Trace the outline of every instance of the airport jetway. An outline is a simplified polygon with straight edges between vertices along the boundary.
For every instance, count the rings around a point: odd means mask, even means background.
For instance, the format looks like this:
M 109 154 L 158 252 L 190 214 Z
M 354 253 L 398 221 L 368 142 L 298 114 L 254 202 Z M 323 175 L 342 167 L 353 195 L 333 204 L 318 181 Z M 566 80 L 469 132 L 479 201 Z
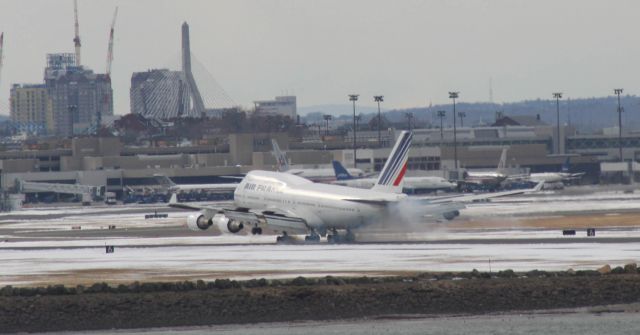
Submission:
M 34 182 L 17 179 L 15 180 L 17 193 L 35 193 L 46 192 L 70 194 L 78 195 L 82 196 L 83 205 L 89 203 L 96 198 L 103 197 L 105 190 L 105 186 L 97 186 L 77 184 L 48 183 L 42 182 Z

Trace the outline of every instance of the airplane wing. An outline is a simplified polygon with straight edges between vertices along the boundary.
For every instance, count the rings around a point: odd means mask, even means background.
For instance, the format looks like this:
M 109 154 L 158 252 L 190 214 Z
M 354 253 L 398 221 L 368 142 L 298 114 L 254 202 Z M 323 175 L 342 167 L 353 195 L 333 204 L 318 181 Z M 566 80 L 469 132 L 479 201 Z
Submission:
M 169 203 L 169 207 L 191 210 L 198 210 L 208 218 L 212 218 L 217 214 L 221 214 L 232 220 L 236 220 L 243 223 L 250 224 L 254 224 L 259 226 L 265 223 L 273 229 L 277 231 L 286 231 L 290 233 L 307 233 L 309 230 L 306 220 L 296 215 L 298 213 L 293 213 L 273 208 L 263 211 L 256 211 L 249 209 L 233 209 L 195 203 L 178 203 L 176 194 L 173 194 Z
M 447 203 L 456 202 L 471 202 L 483 200 L 493 198 L 510 196 L 514 195 L 530 193 L 537 192 L 541 190 L 545 182 L 539 182 L 534 188 L 528 189 L 513 190 L 500 192 L 496 192 L 476 194 L 461 195 L 456 197 L 434 198 L 422 199 L 431 204 Z

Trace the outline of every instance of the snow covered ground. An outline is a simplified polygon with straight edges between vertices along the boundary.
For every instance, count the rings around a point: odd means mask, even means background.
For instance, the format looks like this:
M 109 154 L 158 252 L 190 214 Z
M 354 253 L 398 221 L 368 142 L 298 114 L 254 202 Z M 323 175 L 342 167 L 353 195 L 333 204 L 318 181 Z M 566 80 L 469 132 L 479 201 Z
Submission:
M 69 283 L 106 281 L 160 280 L 269 277 L 274 278 L 302 276 L 388 274 L 425 271 L 469 271 L 475 268 L 482 271 L 511 269 L 521 271 L 536 269 L 550 270 L 585 269 L 595 269 L 605 264 L 616 266 L 638 261 L 640 257 L 640 245 L 629 243 L 519 244 L 408 244 L 394 245 L 377 244 L 367 245 L 251 245 L 139 248 L 117 248 L 114 254 L 106 254 L 104 248 L 70 249 L 0 250 L 2 269 L 0 273 L 0 285 L 57 282 Z
M 488 229 L 468 225 L 463 228 L 436 227 L 395 233 L 373 228 L 359 233 L 368 241 L 383 240 L 404 241 L 404 244 L 314 245 L 274 245 L 275 236 L 214 235 L 208 231 L 195 236 L 177 236 L 176 231 L 182 232 L 188 212 L 170 212 L 167 219 L 144 219 L 144 213 L 153 213 L 153 207 L 123 206 L 125 207 L 32 209 L 0 215 L 0 286 L 9 284 L 90 283 L 101 281 L 165 280 L 268 277 L 273 278 L 317 275 L 384 274 L 419 271 L 468 271 L 475 268 L 482 271 L 507 269 L 522 270 L 539 269 L 543 270 L 594 269 L 606 264 L 614 266 L 640 261 L 640 243 L 623 243 L 624 239 L 640 239 L 640 223 L 622 228 L 597 229 L 597 237 L 587 239 L 585 229 L 578 229 L 576 237 L 562 236 L 561 229 L 530 229 L 516 225 L 510 228 Z M 640 213 L 640 194 L 608 191 L 580 194 L 550 191 L 518 197 L 495 199 L 491 202 L 470 204 L 462 213 L 462 218 L 470 219 L 471 223 L 487 221 L 492 218 L 533 217 L 560 217 L 598 212 L 614 216 L 623 213 Z M 106 255 L 104 245 L 116 245 L 115 253 Z M 102 235 L 110 224 L 115 224 L 118 229 Z M 152 231 L 147 235 L 131 235 L 136 230 Z M 156 236 L 155 229 L 166 232 Z M 80 225 L 81 231 L 73 230 Z

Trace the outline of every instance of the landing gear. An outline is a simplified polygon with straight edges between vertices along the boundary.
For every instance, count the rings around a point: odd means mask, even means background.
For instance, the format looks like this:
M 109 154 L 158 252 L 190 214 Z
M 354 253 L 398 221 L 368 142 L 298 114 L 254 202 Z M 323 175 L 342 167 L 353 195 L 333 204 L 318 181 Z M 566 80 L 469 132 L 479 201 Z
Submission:
M 286 231 L 285 232 L 284 230 L 282 235 L 277 237 L 277 243 L 288 244 L 286 243 L 291 243 L 295 240 L 291 237 L 290 237 Z
M 254 235 L 261 235 L 262 233 L 262 228 L 258 227 L 253 227 L 251 230 L 251 234 Z
M 315 232 L 312 232 L 310 235 L 306 236 L 305 237 L 305 242 L 314 243 L 318 243 L 320 240 L 320 235 Z
M 328 243 L 354 243 L 356 239 L 355 234 L 348 229 L 347 230 L 345 234 L 339 234 L 336 229 L 332 229 L 331 234 L 327 236 L 327 239 Z

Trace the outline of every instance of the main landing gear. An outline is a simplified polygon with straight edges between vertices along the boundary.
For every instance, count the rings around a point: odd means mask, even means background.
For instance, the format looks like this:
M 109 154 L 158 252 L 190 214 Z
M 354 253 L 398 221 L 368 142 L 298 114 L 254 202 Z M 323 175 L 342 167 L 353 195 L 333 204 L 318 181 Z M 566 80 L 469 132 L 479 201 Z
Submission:
M 331 229 L 329 234 L 327 234 L 327 242 L 331 244 L 348 243 L 354 243 L 356 240 L 355 234 L 349 230 L 343 233 L 339 233 L 336 229 Z M 304 242 L 291 236 L 285 231 L 283 231 L 281 236 L 277 236 L 276 240 L 278 244 L 300 244 Z M 321 239 L 321 235 L 316 232 L 317 231 L 312 231 L 309 235 L 305 236 L 304 243 L 307 244 L 312 244 L 319 243 Z
M 254 235 L 261 235 L 262 233 L 262 228 L 258 227 L 253 227 L 251 230 L 251 234 Z
M 287 244 L 292 243 L 294 242 L 294 238 L 290 237 L 286 231 L 283 231 L 282 235 L 281 236 L 277 236 L 277 240 L 276 240 L 278 244 Z
M 348 228 L 345 234 L 339 234 L 335 228 L 331 230 L 331 234 L 327 236 L 327 239 L 328 243 L 354 243 L 356 239 L 354 233 L 350 230 Z
M 310 235 L 306 236 L 305 237 L 305 242 L 310 243 L 316 243 L 320 242 L 320 235 L 314 231 Z

